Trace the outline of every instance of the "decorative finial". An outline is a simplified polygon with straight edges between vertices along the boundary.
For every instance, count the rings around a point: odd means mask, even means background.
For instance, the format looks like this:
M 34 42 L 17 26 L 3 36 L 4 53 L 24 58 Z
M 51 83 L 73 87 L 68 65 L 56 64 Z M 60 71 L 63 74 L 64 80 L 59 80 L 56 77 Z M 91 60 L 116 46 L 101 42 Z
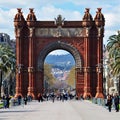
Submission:
M 19 14 L 20 13 L 21 13 L 22 8 L 17 8 Z
M 105 21 L 103 14 L 101 12 L 102 8 L 97 8 L 98 11 L 96 12 L 95 21 L 97 20 L 100 21 Z
M 22 8 L 17 8 L 18 12 L 15 16 L 14 21 L 25 21 L 23 16 L 22 11 L 21 13 Z
M 36 21 L 36 17 L 33 11 L 34 9 L 33 8 L 29 8 L 30 12 L 27 17 L 27 21 Z
M 64 23 L 65 17 L 63 20 L 62 15 L 58 15 L 57 19 L 56 17 L 55 20 L 55 21 L 58 26 L 62 26 Z
M 101 12 L 102 8 L 97 8 L 99 13 Z
M 86 9 L 83 19 L 85 21 L 89 21 L 93 20 L 93 19 L 90 13 L 89 14 L 90 8 L 86 8 Z
M 31 14 L 32 13 L 33 13 L 34 8 L 29 8 Z

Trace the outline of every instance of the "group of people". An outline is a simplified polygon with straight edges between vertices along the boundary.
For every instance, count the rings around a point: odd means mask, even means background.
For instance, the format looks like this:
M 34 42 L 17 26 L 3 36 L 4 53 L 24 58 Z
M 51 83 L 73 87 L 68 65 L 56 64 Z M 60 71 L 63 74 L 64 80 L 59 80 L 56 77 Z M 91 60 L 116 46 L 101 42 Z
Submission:
M 27 96 L 23 97 L 20 95 L 17 97 L 17 101 L 18 105 L 25 104 L 23 105 L 27 105 L 28 100 L 29 101 L 32 101 L 32 97 L 31 96 Z
M 23 97 L 20 95 L 16 98 L 13 97 L 9 95 L 3 95 L 2 100 L 4 109 L 5 108 L 9 108 L 11 102 L 11 105 L 15 106 L 18 105 L 27 105 L 27 102 L 32 100 L 32 97 L 31 96 L 27 96 Z
M 107 97 L 107 101 L 106 106 L 108 106 L 109 113 L 110 112 L 111 112 L 112 105 L 113 107 L 114 105 L 116 112 L 119 112 L 119 107 L 120 99 L 118 94 L 114 94 L 116 95 L 108 95 Z
M 37 97 L 39 103 L 40 102 L 51 100 L 54 102 L 55 100 L 59 100 L 63 102 L 65 101 L 74 99 L 78 100 L 78 96 L 76 95 L 71 94 L 71 93 L 66 92 L 58 93 L 53 92 L 49 93 L 45 93 L 43 94 L 39 93 Z M 81 98 L 82 98 L 82 97 L 81 96 Z
M 8 95 L 3 95 L 2 99 L 3 103 L 3 107 L 5 108 L 9 108 L 10 102 L 11 97 Z

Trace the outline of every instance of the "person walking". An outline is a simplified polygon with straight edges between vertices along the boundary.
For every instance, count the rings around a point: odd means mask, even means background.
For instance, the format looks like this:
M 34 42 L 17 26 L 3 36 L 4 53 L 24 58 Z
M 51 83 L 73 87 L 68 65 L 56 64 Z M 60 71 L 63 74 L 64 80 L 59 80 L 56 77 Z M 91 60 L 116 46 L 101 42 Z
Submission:
M 4 108 L 7 108 L 7 103 L 6 96 L 4 94 L 2 98 Z
M 119 112 L 119 96 L 116 94 L 114 97 L 114 103 L 116 112 Z
M 28 99 L 26 95 L 24 98 L 24 102 L 26 106 L 27 105 L 27 101 Z
M 43 97 L 41 93 L 39 93 L 37 97 L 39 103 L 40 101 L 43 102 Z
M 111 112 L 112 102 L 112 96 L 110 95 L 108 95 L 107 102 L 107 104 L 109 112 Z
M 54 104 L 55 96 L 54 91 L 51 96 L 52 97 L 52 101 Z
M 18 105 L 21 105 L 21 100 L 22 98 L 20 94 L 17 99 L 18 99 Z
M 6 97 L 6 101 L 7 105 L 6 103 L 7 107 L 8 109 L 10 104 L 10 99 L 11 99 L 9 95 L 7 95 Z

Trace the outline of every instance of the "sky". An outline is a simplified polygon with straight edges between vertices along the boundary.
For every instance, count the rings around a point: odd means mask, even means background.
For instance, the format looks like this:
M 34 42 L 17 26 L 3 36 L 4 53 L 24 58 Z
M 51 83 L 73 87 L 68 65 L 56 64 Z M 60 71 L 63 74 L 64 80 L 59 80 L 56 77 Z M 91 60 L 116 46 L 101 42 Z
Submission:
M 90 12 L 93 18 L 94 18 L 96 14 L 97 8 L 102 8 L 102 13 L 104 14 L 105 20 L 105 28 L 104 39 L 104 44 L 107 44 L 107 41 L 111 35 L 116 34 L 119 29 L 120 31 L 120 0 L 0 0 L 0 33 L 6 33 L 11 36 L 10 37 L 11 39 L 15 39 L 14 28 L 14 17 L 17 12 L 17 8 L 22 8 L 23 16 L 24 14 L 25 19 L 29 12 L 29 8 L 34 8 L 34 11 L 37 18 L 37 20 L 54 20 L 55 17 L 56 19 L 58 15 L 61 14 L 65 20 L 76 20 L 81 21 L 83 17 L 85 10 L 85 8 L 90 8 Z

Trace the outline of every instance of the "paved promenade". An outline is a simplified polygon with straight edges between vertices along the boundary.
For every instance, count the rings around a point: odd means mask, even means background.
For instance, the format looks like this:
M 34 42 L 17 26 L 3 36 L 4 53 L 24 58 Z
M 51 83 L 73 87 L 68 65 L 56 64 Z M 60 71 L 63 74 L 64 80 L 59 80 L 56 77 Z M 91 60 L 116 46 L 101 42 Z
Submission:
M 42 103 L 38 103 L 37 101 L 33 101 L 33 102 L 28 103 L 28 105 L 24 106 L 19 106 L 11 107 L 8 109 L 0 109 L 0 120 L 120 120 L 120 112 L 115 112 L 114 108 L 110 113 L 106 108 L 105 108 L 101 106 L 91 103 L 87 101 L 67 101 L 63 102 L 59 101 L 55 101 L 53 104 L 51 101 L 47 101 Z

